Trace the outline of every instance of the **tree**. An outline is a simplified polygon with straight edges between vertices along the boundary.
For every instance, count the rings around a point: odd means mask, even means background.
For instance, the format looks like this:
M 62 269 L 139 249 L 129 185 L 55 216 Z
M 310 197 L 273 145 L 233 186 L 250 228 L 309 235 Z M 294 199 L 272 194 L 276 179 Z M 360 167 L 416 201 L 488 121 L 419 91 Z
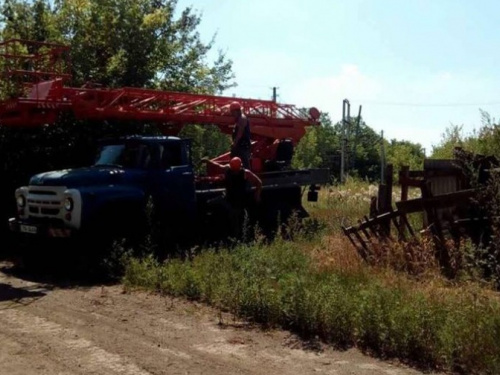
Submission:
M 0 7 L 0 38 L 5 40 L 13 38 L 64 43 L 71 47 L 73 86 L 79 86 L 89 81 L 109 87 L 131 86 L 214 94 L 234 85 L 231 61 L 221 51 L 211 62 L 208 55 L 214 46 L 214 36 L 205 43 L 196 29 L 202 18 L 189 7 L 176 14 L 177 0 L 94 0 L 90 1 L 68 0 L 6 0 Z M 77 121 L 70 116 L 64 116 L 55 125 L 37 128 L 20 130 L 0 128 L 0 180 L 8 182 L 3 187 L 9 192 L 1 195 L 0 217 L 6 215 L 4 210 L 13 200 L 13 190 L 34 173 L 46 170 L 80 166 L 91 162 L 99 137 L 133 134 L 156 134 L 155 124 L 140 124 L 131 121 L 123 122 L 108 121 L 104 122 Z M 6 87 L 0 79 L 0 97 L 5 94 Z
M 399 172 L 403 166 L 408 166 L 412 170 L 422 170 L 425 157 L 422 146 L 418 143 L 413 143 L 409 141 L 400 141 L 393 139 L 385 144 L 387 163 L 393 164 L 393 181 L 397 182 L 398 178 Z
M 347 159 L 346 172 L 352 176 L 356 176 L 364 179 L 375 180 L 379 177 L 380 161 L 380 144 L 381 140 L 379 135 L 361 118 L 358 125 L 357 120 L 352 119 L 350 125 L 351 129 L 346 136 L 346 153 Z M 342 129 L 343 125 L 341 121 L 335 125 L 336 134 L 344 134 Z
M 442 138 L 440 142 L 437 146 L 433 146 L 431 157 L 435 159 L 453 159 L 453 151 L 455 147 L 464 147 L 466 138 L 463 131 L 463 126 L 453 125 L 447 128 L 446 128 L 444 133 L 442 134 Z
M 295 150 L 294 156 L 292 161 L 292 165 L 296 168 L 300 169 L 307 168 L 312 168 L 319 167 L 323 161 L 319 153 L 318 142 L 318 130 L 315 128 L 307 128 L 306 133 L 299 143 Z
M 474 130 L 468 134 L 464 133 L 463 126 L 452 125 L 446 129 L 439 144 L 433 148 L 432 154 L 431 158 L 453 159 L 454 155 L 453 151 L 455 147 L 460 147 L 472 153 L 486 155 L 500 155 L 500 125 L 486 112 L 480 109 L 481 119 L 481 126 L 478 130 Z
M 78 86 L 90 81 L 110 87 L 128 86 L 158 88 L 177 91 L 217 93 L 233 85 L 232 62 L 221 53 L 211 63 L 207 61 L 208 54 L 214 46 L 214 37 L 207 43 L 203 43 L 197 30 L 201 17 L 190 8 L 185 9 L 176 17 L 177 0 L 102 0 L 86 1 L 64 0 L 37 0 L 33 2 L 26 0 L 6 0 L 0 10 L 1 17 L 0 34 L 3 39 L 18 38 L 40 41 L 60 42 L 71 45 L 73 85 Z M 155 132 L 154 126 L 117 122 L 108 122 L 87 127 L 85 121 L 77 121 L 66 117 L 54 126 L 41 128 L 33 133 L 32 141 L 41 144 L 41 139 L 46 139 L 48 148 L 52 140 L 58 140 L 57 147 L 73 151 L 76 146 L 88 151 L 94 149 L 95 140 L 103 136 L 133 133 Z M 74 166 L 77 156 L 68 151 L 70 156 L 62 159 L 67 166 Z M 2 134 L 12 141 L 16 132 L 8 132 Z M 51 154 L 43 153 L 42 160 Z M 27 140 L 22 136 L 24 145 Z
M 320 126 L 312 127 L 308 127 L 304 136 L 296 147 L 294 157 L 291 164 L 296 168 L 331 168 L 333 159 L 335 154 L 334 150 L 338 149 L 338 141 L 328 113 L 321 113 L 320 118 Z
M 190 138 L 192 141 L 192 157 L 194 165 L 199 171 L 203 169 L 199 162 L 204 157 L 212 158 L 217 156 L 228 150 L 230 148 L 231 142 L 229 136 L 220 132 L 218 128 L 214 126 L 189 125 L 183 128 L 180 134 L 183 138 Z
M 482 126 L 477 133 L 473 133 L 475 137 L 471 136 L 468 140 L 468 146 L 479 154 L 486 155 L 493 155 L 497 156 L 500 155 L 500 126 L 490 114 L 480 109 Z
M 300 168 L 314 167 L 323 168 L 330 168 L 333 176 L 340 179 L 341 140 L 344 133 L 342 121 L 333 125 L 327 113 L 323 113 L 320 118 L 322 126 L 309 128 L 306 134 L 301 140 L 297 146 L 293 162 L 294 166 Z M 350 175 L 359 177 L 370 180 L 375 180 L 379 178 L 380 162 L 380 136 L 361 119 L 360 120 L 359 127 L 356 121 L 352 121 L 349 139 L 347 139 L 346 156 L 347 161 L 346 170 Z
M 53 2 L 48 0 L 37 0 L 33 3 L 27 0 L 7 0 L 1 9 L 2 22 L 0 32 L 3 39 L 16 38 L 67 43 L 71 46 L 74 84 L 81 85 L 90 80 L 108 87 L 121 87 L 125 86 L 159 88 L 175 91 L 184 91 L 210 93 L 218 93 L 233 85 L 232 63 L 221 51 L 212 63 L 207 61 L 208 54 L 214 46 L 214 36 L 205 44 L 196 30 L 202 18 L 190 8 L 183 9 L 179 17 L 175 16 L 177 0 L 99 0 L 89 1 L 57 0 Z

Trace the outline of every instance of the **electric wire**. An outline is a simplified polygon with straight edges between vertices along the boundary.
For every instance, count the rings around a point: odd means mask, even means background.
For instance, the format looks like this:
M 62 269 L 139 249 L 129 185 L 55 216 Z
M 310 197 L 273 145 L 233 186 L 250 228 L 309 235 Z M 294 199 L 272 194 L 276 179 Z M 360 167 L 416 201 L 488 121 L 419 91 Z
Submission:
M 500 101 L 495 101 L 479 103 L 422 103 L 400 102 L 388 102 L 369 100 L 364 100 L 356 99 L 357 102 L 361 102 L 364 104 L 376 105 L 385 106 L 395 106 L 418 107 L 461 107 L 480 106 L 478 107 L 485 106 L 495 106 L 500 105 Z

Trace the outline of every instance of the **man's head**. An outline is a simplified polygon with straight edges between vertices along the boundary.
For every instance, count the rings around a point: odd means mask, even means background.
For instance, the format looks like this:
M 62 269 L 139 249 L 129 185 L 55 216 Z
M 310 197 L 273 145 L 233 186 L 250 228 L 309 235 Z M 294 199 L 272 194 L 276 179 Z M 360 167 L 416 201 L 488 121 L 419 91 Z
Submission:
M 242 168 L 242 160 L 238 157 L 233 157 L 230 161 L 229 165 L 232 172 L 239 172 Z
M 241 114 L 241 105 L 239 102 L 235 101 L 230 104 L 229 109 L 232 116 L 236 118 L 240 116 Z

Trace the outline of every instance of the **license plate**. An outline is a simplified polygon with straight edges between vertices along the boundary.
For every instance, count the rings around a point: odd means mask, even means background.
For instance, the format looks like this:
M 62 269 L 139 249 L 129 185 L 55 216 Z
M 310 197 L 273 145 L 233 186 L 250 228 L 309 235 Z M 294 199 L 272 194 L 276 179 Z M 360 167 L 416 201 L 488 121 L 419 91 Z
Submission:
M 20 232 L 24 233 L 35 234 L 37 233 L 37 228 L 36 226 L 26 225 L 20 225 Z

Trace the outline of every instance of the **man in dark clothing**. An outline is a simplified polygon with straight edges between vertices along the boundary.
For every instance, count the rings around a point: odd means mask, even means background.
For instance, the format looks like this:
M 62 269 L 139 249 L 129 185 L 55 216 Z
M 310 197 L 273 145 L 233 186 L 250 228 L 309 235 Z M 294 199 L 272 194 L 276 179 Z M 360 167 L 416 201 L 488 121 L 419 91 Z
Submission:
M 247 183 L 249 183 L 255 187 L 254 198 L 258 204 L 261 199 L 262 182 L 258 176 L 248 169 L 243 168 L 242 161 L 239 157 L 233 157 L 230 161 L 229 165 L 223 165 L 205 158 L 201 159 L 203 163 L 209 164 L 218 169 L 224 174 L 225 192 L 224 206 L 228 213 L 230 222 L 232 235 L 237 239 L 241 238 L 246 212 L 246 205 Z
M 251 144 L 250 129 L 249 119 L 242 113 L 240 102 L 232 102 L 229 107 L 231 114 L 235 120 L 235 124 L 232 135 L 231 157 L 239 157 L 241 160 L 244 168 L 250 169 Z

